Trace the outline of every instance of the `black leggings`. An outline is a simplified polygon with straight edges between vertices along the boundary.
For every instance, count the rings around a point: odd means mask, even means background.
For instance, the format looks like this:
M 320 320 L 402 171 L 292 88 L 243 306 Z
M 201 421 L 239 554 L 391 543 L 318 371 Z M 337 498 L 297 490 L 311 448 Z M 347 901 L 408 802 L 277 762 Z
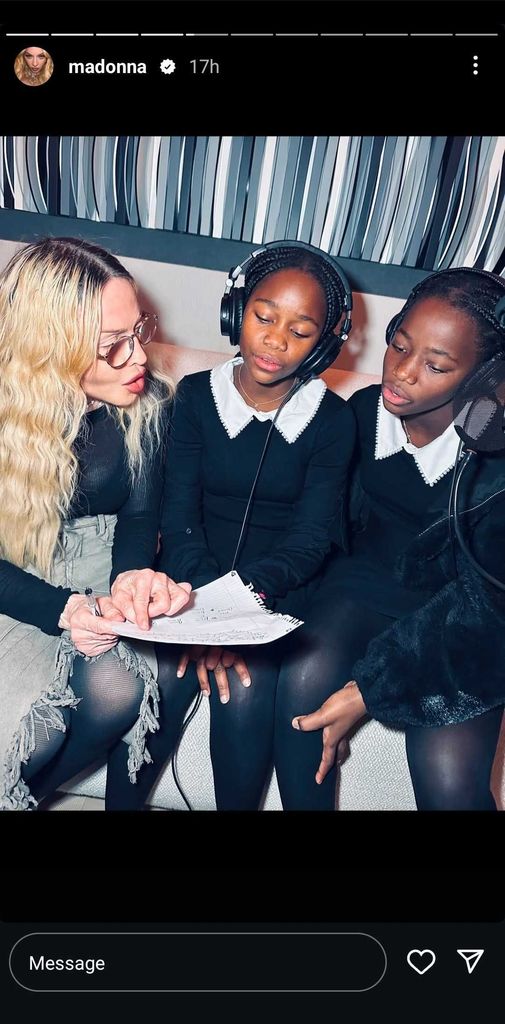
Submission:
M 500 731 L 503 707 L 499 707 L 481 715 L 458 724 L 440 727 L 407 727 L 405 731 L 408 763 L 418 810 L 496 810 L 496 804 L 490 790 L 490 779 Z M 331 693 L 340 688 L 349 677 L 354 661 L 363 656 L 370 638 L 390 627 L 395 620 L 366 608 L 353 598 L 346 596 L 337 590 L 325 596 L 325 600 L 314 606 L 311 613 L 311 621 L 317 621 L 321 646 L 326 650 L 328 671 L 332 678 Z M 346 671 L 342 674 L 341 665 L 346 665 Z M 306 668 L 310 675 L 310 663 Z
M 284 810 L 334 810 L 336 770 L 332 770 L 320 786 L 314 781 L 321 754 L 321 734 L 295 731 L 291 724 L 293 717 L 314 711 L 337 689 L 349 680 L 351 667 L 370 639 L 384 628 L 385 617 L 377 614 L 357 615 L 355 605 L 343 598 L 334 610 L 331 625 L 320 622 L 310 627 L 303 627 L 277 643 L 242 650 L 253 684 L 245 689 L 232 669 L 229 673 L 231 699 L 227 705 L 221 705 L 213 678 L 211 682 L 211 753 L 217 806 L 219 810 L 257 810 L 271 769 L 275 767 Z M 176 746 L 186 711 L 199 690 L 194 663 L 190 664 L 183 679 L 176 679 L 176 669 L 181 650 L 159 645 L 158 649 L 160 698 L 160 730 L 150 738 L 148 744 L 154 763 L 140 769 L 135 787 L 127 783 L 125 769 L 126 754 L 119 745 L 109 758 L 109 772 L 113 770 L 115 783 L 109 782 L 109 807 L 119 809 L 141 809 L 164 765 Z
M 243 651 L 252 679 L 251 688 L 244 688 L 233 670 L 229 672 L 231 699 L 225 706 L 219 702 L 216 685 L 211 679 L 211 752 L 218 809 L 257 809 L 272 765 L 276 770 L 284 809 L 333 810 L 335 795 L 335 768 L 319 787 L 314 780 L 322 749 L 321 732 L 303 733 L 292 729 L 291 718 L 314 710 L 349 680 L 354 662 L 365 653 L 368 642 L 392 623 L 390 618 L 367 609 L 343 594 L 334 594 L 313 608 L 309 623 L 278 643 Z M 106 809 L 141 809 L 165 764 L 177 745 L 186 711 L 199 690 L 194 663 L 189 665 L 184 679 L 177 679 L 176 670 L 180 650 L 167 645 L 159 646 L 160 730 L 147 739 L 154 763 L 141 768 L 135 786 L 129 782 L 127 770 L 127 744 L 119 740 L 136 720 L 144 685 L 110 654 L 93 663 L 76 658 L 72 685 L 77 696 L 84 698 L 77 710 L 64 712 L 70 727 L 67 734 L 38 726 L 37 747 L 23 773 L 37 799 L 49 794 L 70 777 L 108 753 Z M 499 708 L 457 725 L 434 728 L 409 727 L 406 731 L 407 754 L 417 805 L 419 810 L 496 809 L 489 787 L 503 709 Z
M 81 657 L 75 658 L 71 680 L 72 688 L 76 696 L 82 698 L 75 709 L 62 708 L 68 732 L 47 728 L 42 720 L 36 724 L 35 733 L 36 745 L 28 763 L 22 768 L 22 777 L 29 783 L 31 791 L 38 801 L 50 795 L 76 774 L 104 757 L 137 720 L 144 687 L 142 680 L 127 670 L 111 651 L 96 661 L 87 661 Z M 127 744 L 120 742 L 120 746 L 127 752 Z M 125 757 L 124 770 L 127 774 Z
M 496 804 L 490 789 L 490 779 L 499 736 L 503 711 L 500 707 L 458 724 L 434 728 L 409 727 L 406 731 L 406 744 L 409 767 L 418 810 L 496 810 Z

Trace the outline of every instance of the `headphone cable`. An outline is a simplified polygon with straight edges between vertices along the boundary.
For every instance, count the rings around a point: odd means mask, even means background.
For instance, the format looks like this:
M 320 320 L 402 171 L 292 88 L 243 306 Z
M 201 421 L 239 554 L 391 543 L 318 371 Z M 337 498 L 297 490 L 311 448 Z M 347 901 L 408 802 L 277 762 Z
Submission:
M 459 575 L 458 571 L 456 555 L 456 539 L 454 529 L 454 522 L 456 515 L 455 496 L 456 484 L 458 476 L 458 470 L 460 467 L 460 459 L 464 444 L 461 438 L 459 445 L 453 469 L 448 507 L 448 526 L 453 570 L 456 577 Z
M 256 472 L 250 492 L 239 535 L 230 571 L 235 571 L 236 564 L 238 559 L 241 548 L 253 498 L 274 427 L 281 412 L 284 407 L 299 390 L 307 383 L 309 378 L 296 378 L 293 386 L 285 396 L 276 411 L 271 423 L 264 445 L 258 464 Z
M 457 539 L 464 554 L 477 573 L 484 579 L 499 589 L 505 592 L 505 583 L 496 578 L 481 566 L 470 550 L 463 536 L 459 520 L 458 505 L 458 495 L 460 482 L 464 471 L 468 465 L 472 457 L 477 453 L 467 448 L 463 461 L 459 467 L 455 479 L 453 498 L 454 512 L 454 526 Z
M 200 706 L 202 699 L 202 691 L 200 690 L 196 696 L 187 716 L 183 722 L 176 746 L 173 753 L 171 762 L 173 778 L 180 795 L 190 812 L 193 808 L 186 797 L 179 779 L 177 767 L 177 755 L 181 741 L 190 723 L 196 714 Z

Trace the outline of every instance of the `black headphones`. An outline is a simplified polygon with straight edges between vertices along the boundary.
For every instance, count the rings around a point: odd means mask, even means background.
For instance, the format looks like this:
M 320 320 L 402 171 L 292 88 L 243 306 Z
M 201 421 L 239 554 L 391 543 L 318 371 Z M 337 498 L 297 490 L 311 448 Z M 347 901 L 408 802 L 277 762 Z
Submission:
M 505 291 L 505 281 L 497 275 L 490 272 L 476 268 L 465 267 L 451 268 L 445 271 L 439 271 L 426 277 L 414 287 L 402 309 L 391 320 L 386 328 L 385 339 L 388 346 L 401 324 L 408 309 L 413 305 L 416 295 L 429 279 L 436 278 L 440 273 L 449 274 L 454 273 L 468 272 L 491 278 L 496 283 L 501 281 Z M 498 301 L 494 311 L 494 318 L 492 324 L 500 335 L 505 339 L 505 293 L 503 298 Z
M 244 296 L 245 289 L 236 287 L 236 281 L 251 261 L 264 252 L 272 248 L 299 248 L 315 255 L 324 260 L 340 278 L 345 293 L 343 307 L 346 316 L 340 332 L 336 334 L 331 331 L 321 337 L 312 351 L 296 370 L 297 379 L 305 380 L 320 374 L 330 366 L 336 358 L 343 344 L 348 338 L 352 325 L 352 293 L 346 277 L 341 268 L 329 254 L 307 243 L 296 240 L 283 240 L 267 243 L 250 253 L 242 263 L 230 270 L 221 302 L 220 323 L 221 334 L 229 337 L 231 346 L 239 345 L 245 305 Z

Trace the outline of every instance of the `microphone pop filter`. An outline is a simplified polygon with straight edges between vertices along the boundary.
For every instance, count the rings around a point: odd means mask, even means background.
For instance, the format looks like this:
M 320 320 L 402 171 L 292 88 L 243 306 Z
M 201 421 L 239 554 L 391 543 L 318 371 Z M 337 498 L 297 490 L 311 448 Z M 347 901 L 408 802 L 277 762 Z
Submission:
M 467 447 L 475 451 L 493 452 L 505 448 L 504 416 L 505 398 L 505 360 L 494 358 L 485 362 L 460 386 L 453 399 L 453 410 L 454 424 L 456 431 Z

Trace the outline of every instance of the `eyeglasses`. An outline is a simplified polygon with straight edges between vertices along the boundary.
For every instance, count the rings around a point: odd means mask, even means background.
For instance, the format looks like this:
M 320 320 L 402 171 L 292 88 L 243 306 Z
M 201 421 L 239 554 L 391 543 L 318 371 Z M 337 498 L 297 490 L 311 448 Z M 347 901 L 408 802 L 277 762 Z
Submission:
M 97 353 L 97 358 L 105 361 L 113 368 L 118 369 L 124 366 L 130 358 L 134 350 L 135 342 L 136 338 L 139 342 L 143 349 L 152 341 L 156 331 L 158 320 L 158 315 L 151 313 L 143 312 L 139 321 L 135 327 L 132 335 L 126 335 L 121 337 L 111 345 L 105 354 Z

